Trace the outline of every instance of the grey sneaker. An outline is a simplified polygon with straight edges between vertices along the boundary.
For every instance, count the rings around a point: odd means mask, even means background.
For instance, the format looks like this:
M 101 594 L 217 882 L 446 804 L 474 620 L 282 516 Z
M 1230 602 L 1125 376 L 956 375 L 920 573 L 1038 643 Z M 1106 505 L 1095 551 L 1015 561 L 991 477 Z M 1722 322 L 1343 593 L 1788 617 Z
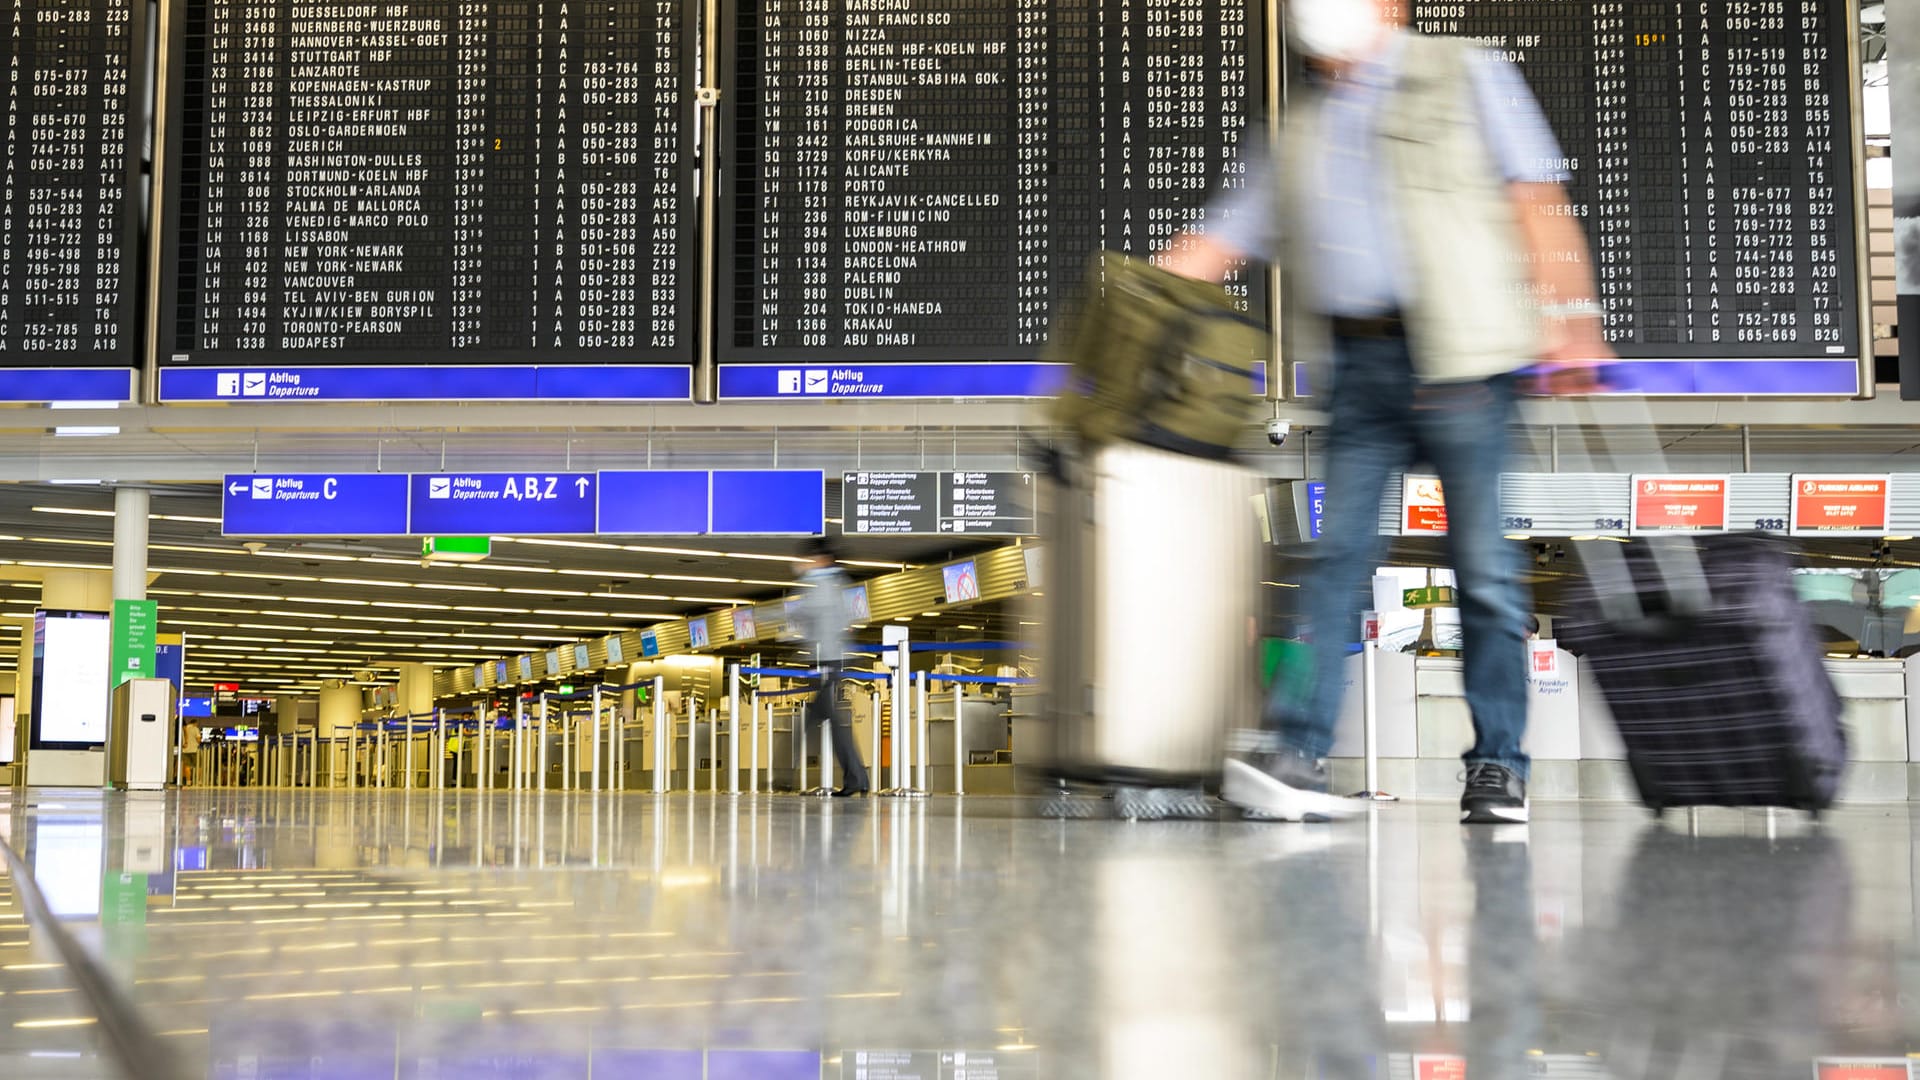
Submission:
M 1221 796 L 1226 802 L 1236 805 L 1250 818 L 1289 821 L 1328 821 L 1356 813 L 1360 808 L 1354 801 L 1331 795 L 1326 764 L 1295 751 L 1285 750 L 1275 752 L 1253 751 L 1230 755 L 1225 764 Z
M 1529 821 L 1529 803 L 1525 781 L 1510 769 L 1494 763 L 1477 763 L 1467 767 L 1465 787 L 1461 800 L 1461 822 L 1469 824 L 1523 824 Z

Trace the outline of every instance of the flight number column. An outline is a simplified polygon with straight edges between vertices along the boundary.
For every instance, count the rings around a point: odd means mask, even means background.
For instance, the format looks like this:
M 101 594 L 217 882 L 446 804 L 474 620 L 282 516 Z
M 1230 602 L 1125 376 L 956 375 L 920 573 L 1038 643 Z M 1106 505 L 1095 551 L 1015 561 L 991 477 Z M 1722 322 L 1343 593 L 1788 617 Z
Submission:
M 241 247 L 241 290 L 234 313 L 239 325 L 230 347 L 242 349 L 266 349 L 269 342 L 268 320 L 272 312 L 273 233 L 281 202 L 275 168 L 281 158 L 276 106 L 281 48 L 281 8 L 277 0 L 246 0 L 242 22 L 242 50 L 239 58 L 240 90 L 239 129 L 242 134 L 238 236 Z
M 834 27 L 834 0 L 797 0 L 790 6 L 795 15 L 789 22 L 793 44 L 790 51 L 800 72 L 796 132 L 788 151 L 790 187 L 795 196 L 787 202 L 792 218 L 800 225 L 795 264 L 798 279 L 796 328 L 801 345 L 822 346 L 829 344 L 829 280 L 833 269 L 830 254 L 830 161 L 836 157 L 831 133 L 830 94 L 837 96 L 842 87 L 830 85 L 828 74 L 839 58 L 853 59 Z

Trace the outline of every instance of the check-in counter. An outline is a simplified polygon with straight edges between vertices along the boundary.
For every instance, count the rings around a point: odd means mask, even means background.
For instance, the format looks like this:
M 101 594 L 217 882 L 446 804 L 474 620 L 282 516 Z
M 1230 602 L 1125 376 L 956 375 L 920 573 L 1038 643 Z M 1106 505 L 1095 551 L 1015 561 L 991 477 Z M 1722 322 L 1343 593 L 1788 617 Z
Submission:
M 966 767 L 966 791 L 978 794 L 1012 793 L 1016 787 L 1010 760 L 1012 697 L 1004 691 L 992 693 L 959 689 L 930 693 L 928 701 L 928 788 L 936 792 L 954 791 L 953 770 L 955 757 L 954 722 L 956 692 L 959 696 L 961 722 L 959 747 Z
M 1909 736 L 1907 661 L 1896 659 L 1827 659 L 1826 667 L 1841 698 L 1851 764 L 1841 790 L 1842 800 L 1865 801 L 1905 800 L 1909 794 L 1909 766 L 1912 742 Z
M 1533 643 L 1542 646 L 1528 651 L 1528 723 L 1523 748 L 1533 760 L 1530 793 L 1544 798 L 1571 798 L 1581 794 L 1580 662 L 1570 654 L 1547 643 Z M 1465 696 L 1463 660 L 1453 657 L 1395 657 L 1413 662 L 1412 726 L 1417 757 L 1411 790 L 1420 795 L 1444 796 L 1458 792 L 1462 754 L 1474 744 L 1473 718 Z M 1381 697 L 1382 752 L 1391 745 L 1384 736 L 1389 727 L 1387 698 Z M 1383 666 L 1381 687 L 1386 688 Z

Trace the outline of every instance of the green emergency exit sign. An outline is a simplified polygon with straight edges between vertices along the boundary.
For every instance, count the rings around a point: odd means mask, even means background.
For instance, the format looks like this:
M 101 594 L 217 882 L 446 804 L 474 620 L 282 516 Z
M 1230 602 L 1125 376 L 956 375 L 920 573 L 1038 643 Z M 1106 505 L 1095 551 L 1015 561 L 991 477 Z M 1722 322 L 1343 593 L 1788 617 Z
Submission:
M 423 540 L 422 558 L 432 561 L 461 562 L 479 562 L 491 555 L 491 541 L 489 537 L 431 537 Z

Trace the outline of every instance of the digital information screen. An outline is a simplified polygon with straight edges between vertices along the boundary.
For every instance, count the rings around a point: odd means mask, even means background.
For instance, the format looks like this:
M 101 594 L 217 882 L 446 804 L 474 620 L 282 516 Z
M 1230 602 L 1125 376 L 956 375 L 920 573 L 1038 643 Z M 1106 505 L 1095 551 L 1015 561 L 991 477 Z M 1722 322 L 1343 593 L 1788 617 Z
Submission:
M 1422 32 L 1477 38 L 1519 66 L 1547 113 L 1568 161 L 1572 209 L 1588 229 L 1609 341 L 1627 364 L 1626 384 L 1649 394 L 1857 394 L 1861 350 L 1850 81 L 1855 78 L 1845 4 L 1809 0 L 1704 0 L 1683 5 L 1617 0 L 1411 0 L 1413 24 Z
M 6 100 L 6 139 L 0 187 L 0 400 L 128 399 L 138 335 L 136 284 L 141 201 L 138 197 L 146 78 L 146 6 L 121 0 L 17 0 L 12 9 Z M 55 368 L 117 367 L 129 370 L 62 373 Z
M 37 749 L 93 749 L 105 744 L 110 700 L 109 667 L 111 648 L 111 616 L 104 612 L 39 611 L 35 613 L 31 745 Z
M 1078 285 L 1092 253 L 1103 248 L 1149 253 L 1191 221 L 1223 186 L 1237 182 L 1236 154 L 1263 98 L 1263 0 L 731 0 L 724 15 L 735 42 L 721 102 L 731 167 L 723 176 L 719 349 L 722 397 L 1002 396 L 1051 392 L 1040 358 L 1056 305 Z M 1243 270 L 1230 286 L 1255 311 L 1265 312 L 1258 276 Z M 977 361 L 1020 361 L 986 371 L 966 369 Z
M 694 6 L 684 0 L 410 0 L 346 5 L 310 0 L 175 0 L 169 16 L 170 95 L 161 397 L 168 399 L 352 400 L 688 397 L 689 371 L 645 366 L 691 364 L 697 243 L 693 162 Z

